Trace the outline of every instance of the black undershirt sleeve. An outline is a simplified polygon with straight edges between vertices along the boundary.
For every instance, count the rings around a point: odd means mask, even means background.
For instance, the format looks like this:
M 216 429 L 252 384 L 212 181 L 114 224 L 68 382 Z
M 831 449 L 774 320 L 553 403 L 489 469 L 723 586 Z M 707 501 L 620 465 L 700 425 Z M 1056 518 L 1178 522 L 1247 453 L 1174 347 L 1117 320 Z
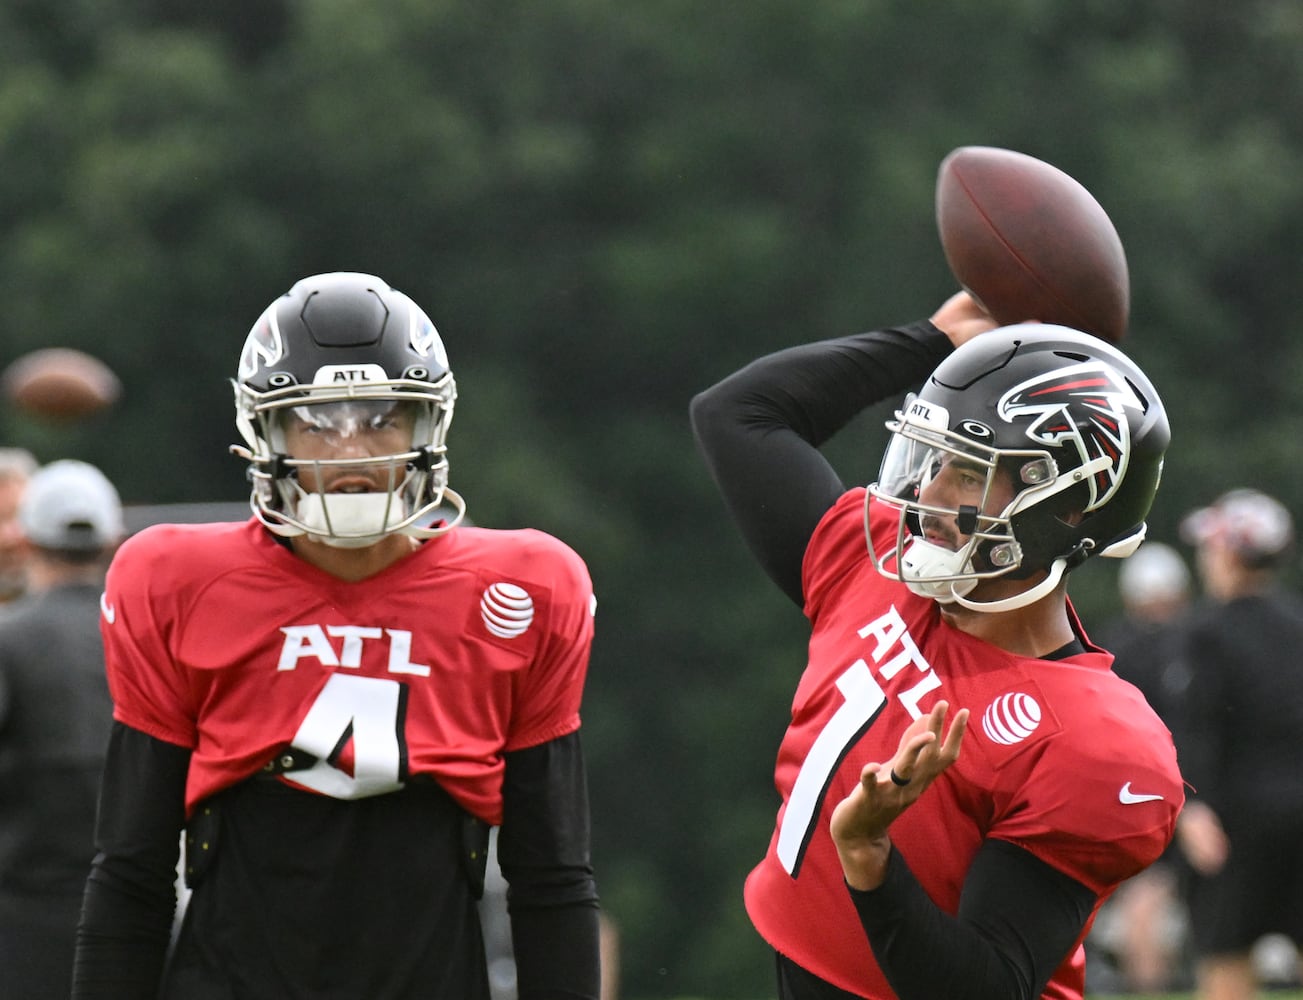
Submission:
M 175 914 L 175 881 L 181 831 L 184 824 L 184 799 L 190 752 L 117 722 L 113 724 L 101 785 L 96 831 L 96 854 L 87 880 L 78 932 L 74 969 L 73 1000 L 155 1000 Z
M 760 358 L 693 398 L 690 413 L 698 446 L 731 514 L 751 550 L 772 580 L 799 606 L 803 606 L 801 567 L 805 549 L 819 521 L 845 489 L 841 479 L 818 449 L 865 408 L 916 388 L 952 349 L 947 336 L 925 321 L 895 329 L 880 330 L 794 347 Z
M 507 754 L 504 778 L 504 818 L 498 841 L 498 860 L 509 886 L 507 895 L 520 1000 L 597 1000 L 600 991 L 599 906 L 591 860 L 589 808 L 585 764 L 578 732 L 543 744 Z
M 1097 898 L 1089 888 L 1043 862 L 1026 850 L 1003 841 L 987 840 L 976 857 L 965 880 L 957 918 L 945 914 L 929 899 L 898 850 L 892 848 L 885 882 L 876 890 L 863 892 L 848 888 L 874 955 L 900 1000 L 1030 1000 L 1040 996 L 1052 974 L 1065 959 L 1084 928 Z

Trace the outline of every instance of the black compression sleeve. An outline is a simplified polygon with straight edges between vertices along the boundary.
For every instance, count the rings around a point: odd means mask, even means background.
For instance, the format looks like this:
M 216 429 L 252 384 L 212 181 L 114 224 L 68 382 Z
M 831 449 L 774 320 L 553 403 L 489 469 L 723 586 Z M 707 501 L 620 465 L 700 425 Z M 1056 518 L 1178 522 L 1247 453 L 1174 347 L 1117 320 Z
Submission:
M 504 778 L 504 818 L 498 841 L 498 860 L 509 885 L 508 899 L 520 1000 L 597 1000 L 600 989 L 599 907 L 591 859 L 589 809 L 584 758 L 578 732 L 541 745 L 507 754 Z
M 155 1000 L 175 912 L 175 870 L 184 818 L 184 795 L 190 752 L 114 722 L 102 779 L 96 828 L 96 855 L 87 881 L 77 939 L 72 997 L 78 1000 Z
M 945 914 L 930 900 L 897 849 L 893 848 L 884 885 L 867 893 L 848 888 L 878 963 L 900 1000 L 1030 1000 L 1041 995 L 1053 971 L 1062 963 L 1081 934 L 1096 901 L 1092 890 L 1044 863 L 1028 851 L 994 839 L 983 844 L 966 878 L 957 919 Z
M 691 419 L 698 446 L 734 520 L 767 574 L 798 606 L 802 606 L 801 567 L 806 546 L 820 519 L 846 488 L 818 448 L 865 408 L 916 388 L 951 350 L 949 339 L 927 321 L 905 327 L 871 332 L 794 347 L 763 357 L 696 396 L 691 403 Z

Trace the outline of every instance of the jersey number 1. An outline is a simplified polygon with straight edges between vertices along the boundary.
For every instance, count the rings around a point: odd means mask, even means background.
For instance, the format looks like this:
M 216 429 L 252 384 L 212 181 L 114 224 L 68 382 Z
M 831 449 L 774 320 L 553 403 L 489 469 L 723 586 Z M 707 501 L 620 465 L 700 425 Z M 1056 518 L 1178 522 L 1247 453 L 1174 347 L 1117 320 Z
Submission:
M 867 730 L 886 703 L 886 697 L 867 663 L 860 658 L 837 678 L 836 686 L 846 700 L 833 714 L 819 734 L 802 764 L 788 799 L 779 828 L 777 855 L 786 872 L 794 878 L 799 874 L 799 869 L 821 811 L 823 801 L 833 776 L 852 747 Z

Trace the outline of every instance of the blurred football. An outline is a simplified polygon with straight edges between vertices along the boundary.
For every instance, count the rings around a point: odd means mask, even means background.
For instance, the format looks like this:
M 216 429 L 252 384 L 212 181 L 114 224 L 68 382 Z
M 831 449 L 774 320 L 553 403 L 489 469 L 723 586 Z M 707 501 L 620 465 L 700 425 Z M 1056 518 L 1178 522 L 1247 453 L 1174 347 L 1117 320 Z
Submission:
M 78 350 L 67 348 L 47 348 L 31 352 L 16 359 L 0 375 L 0 387 L 11 404 L 28 414 L 56 421 L 69 421 L 85 417 L 107 407 L 116 401 L 121 391 L 120 381 L 111 369 L 99 359 Z
M 1126 335 L 1129 313 L 1129 274 L 1122 242 L 1108 214 L 1084 186 L 1060 169 L 1027 154 L 997 147 L 963 146 L 950 152 L 939 166 L 935 197 L 936 221 L 945 258 L 954 276 L 1002 326 L 1033 320 L 1070 326 L 1116 343 Z

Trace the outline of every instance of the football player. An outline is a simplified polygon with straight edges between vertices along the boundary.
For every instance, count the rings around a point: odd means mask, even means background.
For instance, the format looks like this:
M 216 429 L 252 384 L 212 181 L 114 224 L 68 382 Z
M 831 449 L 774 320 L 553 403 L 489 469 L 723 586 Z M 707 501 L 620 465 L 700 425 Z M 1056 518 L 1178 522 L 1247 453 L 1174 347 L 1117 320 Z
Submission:
M 247 522 L 148 528 L 126 541 L 112 564 L 102 602 L 102 628 L 115 720 L 102 784 L 96 859 L 88 878 L 75 965 L 74 996 L 179 1000 L 327 998 L 488 1000 L 489 990 L 477 910 L 490 826 L 500 826 L 499 861 L 511 887 L 510 906 L 521 996 L 598 997 L 598 921 L 579 710 L 593 631 L 594 598 L 587 568 L 569 547 L 539 530 L 486 530 L 463 523 L 464 502 L 448 485 L 447 435 L 457 392 L 444 346 L 430 318 L 408 297 L 370 274 L 330 273 L 303 279 L 266 309 L 247 336 L 234 385 L 237 420 L 253 488 Z M 183 828 L 187 907 L 170 955 L 179 836 Z
M 1172 836 L 1184 795 L 1170 735 L 1135 688 L 1110 672 L 1111 656 L 1090 642 L 1066 595 L 1066 574 L 1092 556 L 1126 556 L 1140 544 L 1170 435 L 1164 409 L 1148 378 L 1116 348 L 1076 330 L 1034 323 L 998 329 L 972 297 L 961 291 L 926 322 L 795 347 L 759 359 L 693 399 L 696 438 L 733 517 L 770 578 L 810 620 L 809 658 L 778 755 L 775 781 L 783 800 L 768 851 L 746 881 L 745 900 L 751 920 L 777 955 L 779 994 L 785 1000 L 854 997 L 885 999 L 1083 997 L 1083 940 L 1094 911 L 1116 886 L 1157 859 Z M 867 488 L 848 489 L 818 448 L 862 410 L 922 384 L 887 423 L 890 435 L 877 480 Z

